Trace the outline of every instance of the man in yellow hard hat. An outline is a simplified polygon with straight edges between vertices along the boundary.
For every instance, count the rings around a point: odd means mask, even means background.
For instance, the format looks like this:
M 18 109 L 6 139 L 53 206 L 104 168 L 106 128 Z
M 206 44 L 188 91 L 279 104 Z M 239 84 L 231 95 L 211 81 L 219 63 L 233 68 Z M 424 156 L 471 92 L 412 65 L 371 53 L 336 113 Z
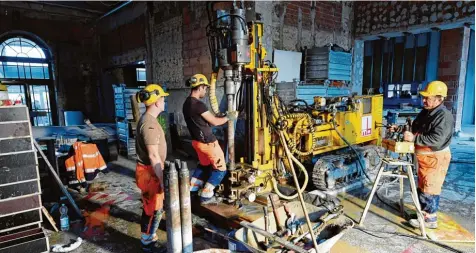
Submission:
M 454 121 L 452 113 L 444 107 L 444 100 L 447 95 L 447 88 L 446 84 L 440 81 L 433 81 L 428 84 L 425 90 L 420 92 L 423 99 L 423 109 L 412 123 L 412 132 L 408 131 L 404 133 L 404 140 L 414 142 L 416 157 L 418 161 L 418 193 L 419 199 L 424 215 L 425 226 L 432 229 L 437 228 L 437 212 L 439 205 L 439 200 L 441 191 L 451 159 L 451 154 L 449 146 L 454 132 Z M 419 223 L 417 219 L 412 219 L 408 222 L 415 228 L 419 228 Z
M 164 189 L 163 184 L 163 170 L 167 152 L 167 146 L 164 132 L 157 120 L 160 113 L 164 111 L 165 105 L 165 97 L 169 95 L 163 89 L 159 84 L 150 84 L 136 94 L 137 101 L 144 103 L 146 107 L 146 111 L 139 120 L 136 128 L 137 133 L 135 146 L 137 156 L 136 175 L 136 184 L 142 193 L 143 211 L 141 219 L 141 241 L 143 252 L 164 252 L 165 248 L 156 248 L 155 244 L 158 238 L 156 232 L 158 228 L 163 212 Z
M 211 126 L 216 126 L 225 124 L 230 120 L 235 120 L 237 115 L 234 113 L 228 113 L 226 117 L 217 117 L 209 111 L 204 103 L 199 100 L 206 96 L 209 85 L 207 78 L 202 74 L 196 74 L 188 80 L 187 85 L 192 89 L 190 95 L 185 101 L 183 105 L 183 112 L 186 123 L 192 138 L 192 144 L 199 158 L 199 163 L 192 176 L 191 181 L 191 193 L 198 193 L 200 190 L 200 200 L 202 205 L 213 204 L 217 202 L 214 196 L 214 188 L 221 183 L 226 173 L 226 166 L 224 153 L 212 131 Z

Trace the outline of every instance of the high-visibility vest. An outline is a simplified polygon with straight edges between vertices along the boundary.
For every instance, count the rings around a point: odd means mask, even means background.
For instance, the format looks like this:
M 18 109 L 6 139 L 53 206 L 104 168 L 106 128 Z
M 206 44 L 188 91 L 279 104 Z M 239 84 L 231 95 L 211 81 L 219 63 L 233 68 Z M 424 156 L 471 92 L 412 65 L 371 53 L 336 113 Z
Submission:
M 65 161 L 66 170 L 69 175 L 69 184 L 76 184 L 85 182 L 89 182 L 95 179 L 98 172 L 103 170 L 107 168 L 106 164 L 96 145 L 82 142 L 75 142 L 72 147 L 74 154 Z

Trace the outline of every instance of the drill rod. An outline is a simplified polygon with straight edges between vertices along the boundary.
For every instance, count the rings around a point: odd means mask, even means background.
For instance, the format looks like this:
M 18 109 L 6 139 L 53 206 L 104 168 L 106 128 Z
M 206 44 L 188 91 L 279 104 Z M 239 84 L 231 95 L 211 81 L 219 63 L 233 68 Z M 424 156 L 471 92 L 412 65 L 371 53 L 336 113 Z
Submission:
M 294 167 L 293 162 L 291 159 L 291 154 L 287 145 L 286 142 L 284 135 L 282 131 L 280 131 L 280 136 L 282 144 L 285 150 L 286 156 L 288 160 L 291 170 L 297 191 L 299 199 L 301 203 L 304 215 L 305 215 L 306 220 L 316 252 L 317 253 L 319 252 L 316 238 L 314 233 L 312 224 L 309 218 L 309 216 L 300 188 L 297 176 Z

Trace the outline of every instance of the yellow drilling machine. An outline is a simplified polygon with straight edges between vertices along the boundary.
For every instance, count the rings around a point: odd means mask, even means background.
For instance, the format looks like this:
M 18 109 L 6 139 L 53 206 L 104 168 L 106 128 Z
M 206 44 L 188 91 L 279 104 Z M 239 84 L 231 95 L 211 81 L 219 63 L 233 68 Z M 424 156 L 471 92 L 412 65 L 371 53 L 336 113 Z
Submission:
M 314 103 L 310 105 L 299 100 L 286 104 L 278 95 L 275 81 L 279 70 L 271 61 L 265 60 L 267 53 L 263 44 L 264 27 L 260 15 L 245 8 L 243 1 L 235 2 L 207 2 L 207 8 L 210 23 L 207 28 L 213 71 L 211 78 L 209 97 L 212 110 L 216 115 L 222 115 L 216 95 L 217 82 L 224 83 L 227 111 L 239 111 L 240 118 L 237 122 L 228 121 L 226 134 L 227 158 L 229 174 L 217 191 L 226 205 L 238 207 L 244 201 L 270 204 L 276 212 L 271 195 L 287 201 L 299 200 L 302 217 L 306 217 L 308 231 L 313 230 L 309 214 L 310 206 L 306 206 L 303 195 L 309 191 L 316 192 L 321 204 L 335 217 L 343 211 L 336 196 L 339 192 L 361 187 L 365 180 L 371 181 L 378 170 L 381 136 L 383 99 L 381 95 L 333 97 L 314 97 Z M 237 139 L 235 143 L 236 124 L 244 125 L 244 140 Z M 242 154 L 235 153 L 235 144 L 239 141 L 243 142 Z M 315 234 L 310 232 L 315 250 L 318 250 Z M 275 212 L 276 228 L 282 226 Z M 239 224 L 249 229 L 253 227 L 243 221 Z M 227 212 L 226 206 L 213 210 Z M 266 238 L 271 238 L 280 233 L 268 234 Z M 222 10 L 226 5 L 230 6 L 230 10 Z M 321 219 L 325 225 L 326 217 Z M 221 9 L 214 8 L 219 4 Z
M 294 186 L 291 167 L 295 167 L 299 178 L 299 189 L 317 189 L 334 196 L 338 192 L 361 186 L 364 179 L 373 175 L 379 162 L 380 129 L 382 122 L 383 97 L 379 95 L 340 97 L 315 97 L 312 106 L 305 103 L 285 104 L 277 94 L 274 80 L 279 71 L 273 63 L 265 60 L 267 53 L 262 42 L 264 28 L 259 16 L 254 13 L 254 20 L 250 20 L 245 8 L 239 8 L 235 5 L 229 12 L 220 10 L 218 16 L 212 1 L 208 6 L 210 23 L 207 27 L 213 70 L 209 95 L 212 110 L 216 115 L 221 115 L 216 95 L 216 81 L 219 77 L 224 83 L 228 111 L 239 110 L 245 126 L 244 153 L 242 157 L 235 157 L 235 123 L 230 121 L 227 127 L 227 148 L 230 177 L 222 189 L 228 202 L 233 202 L 245 198 L 252 200 L 262 194 L 273 191 L 282 198 L 289 200 L 297 198 L 297 193 L 287 195 L 279 190 L 283 184 Z

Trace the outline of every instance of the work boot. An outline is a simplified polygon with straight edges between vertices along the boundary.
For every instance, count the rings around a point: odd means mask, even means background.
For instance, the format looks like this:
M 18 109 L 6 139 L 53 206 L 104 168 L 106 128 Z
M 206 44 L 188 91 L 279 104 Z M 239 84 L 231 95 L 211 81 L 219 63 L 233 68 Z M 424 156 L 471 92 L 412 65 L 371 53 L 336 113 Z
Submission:
M 436 213 L 434 214 L 425 214 L 424 217 L 425 228 L 434 229 L 436 229 L 438 225 L 437 224 L 437 217 Z M 410 225 L 415 228 L 420 228 L 420 225 L 418 219 L 413 219 L 409 220 L 409 222 Z
M 145 253 L 167 253 L 167 248 L 164 246 L 158 245 L 160 246 L 156 246 L 156 243 L 151 243 L 147 245 L 142 244 L 142 251 Z
M 201 197 L 200 202 L 201 205 L 218 205 L 219 201 L 220 203 L 219 199 L 214 196 L 210 198 L 207 198 Z

